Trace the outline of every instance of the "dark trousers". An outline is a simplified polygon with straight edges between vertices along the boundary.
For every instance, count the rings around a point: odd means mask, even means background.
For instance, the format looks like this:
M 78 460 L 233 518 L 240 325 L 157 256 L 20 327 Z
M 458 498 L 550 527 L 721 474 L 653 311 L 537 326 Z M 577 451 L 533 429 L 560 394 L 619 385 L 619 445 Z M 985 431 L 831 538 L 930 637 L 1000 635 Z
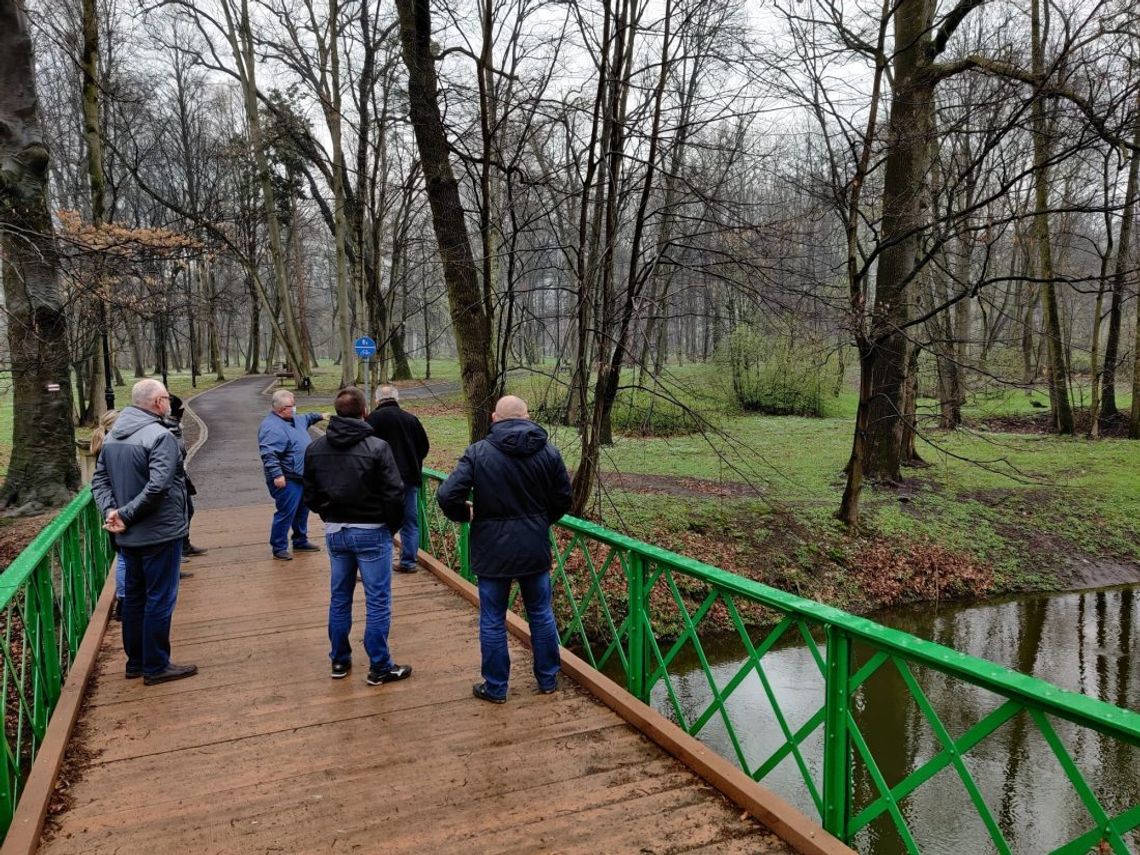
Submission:
M 275 502 L 276 508 L 271 525 L 270 538 L 270 545 L 273 552 L 283 552 L 288 550 L 290 529 L 292 529 L 292 541 L 294 546 L 308 542 L 307 525 L 309 511 L 303 500 L 303 483 L 296 480 L 287 480 L 285 486 L 281 488 L 276 487 L 272 481 L 267 481 L 268 488 Z
M 141 547 L 120 546 L 120 551 L 125 563 L 125 580 L 124 599 L 121 611 L 123 643 L 127 656 L 127 672 L 157 675 L 168 667 L 170 660 L 170 634 L 171 620 L 177 597 L 182 546 L 182 539 L 178 539 Z
M 192 494 L 187 493 L 186 498 L 186 502 L 188 526 L 192 520 L 195 511 L 193 501 Z M 191 541 L 188 528 L 187 533 L 183 540 L 183 550 L 184 552 L 191 546 Z

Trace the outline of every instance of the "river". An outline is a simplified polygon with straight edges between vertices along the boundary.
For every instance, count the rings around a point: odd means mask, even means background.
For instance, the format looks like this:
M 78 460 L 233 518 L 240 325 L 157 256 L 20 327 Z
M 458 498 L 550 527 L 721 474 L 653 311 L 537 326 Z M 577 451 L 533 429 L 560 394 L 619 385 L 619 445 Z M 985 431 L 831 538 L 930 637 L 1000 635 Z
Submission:
M 1031 596 L 973 604 L 923 605 L 885 611 L 869 616 L 879 622 L 1131 710 L 1140 710 L 1140 660 L 1136 635 L 1140 625 L 1140 585 L 1063 594 Z M 1036 725 L 1022 712 L 965 755 L 964 762 L 1014 852 L 1045 853 L 1091 829 L 1095 825 Z M 856 719 L 886 781 L 893 786 L 942 747 L 896 670 L 884 665 L 855 699 Z M 949 766 L 898 805 L 922 853 L 961 855 L 996 851 L 958 774 Z M 1140 802 L 1140 750 L 1056 719 L 1049 719 L 1110 816 Z M 762 661 L 792 731 L 821 707 L 822 676 L 808 648 L 799 640 L 771 650 Z M 785 742 L 757 677 L 751 673 L 726 704 L 745 757 L 753 767 Z M 951 735 L 956 738 L 1001 703 L 995 695 L 927 669 L 913 669 L 916 679 Z M 712 693 L 694 655 L 672 665 L 673 684 L 687 719 L 706 708 Z M 810 815 L 819 816 L 790 756 L 763 781 Z M 893 825 L 885 816 L 860 833 L 853 846 L 866 855 L 890 855 L 907 851 Z M 723 639 L 705 647 L 717 686 L 724 686 L 744 666 L 739 639 Z M 717 715 L 698 736 L 727 757 L 735 757 L 726 729 Z M 855 811 L 879 795 L 862 761 L 856 763 Z M 821 727 L 803 746 L 814 780 L 820 781 Z M 655 685 L 651 703 L 668 716 L 674 716 L 663 684 Z M 1131 851 L 1140 853 L 1140 832 L 1129 837 Z

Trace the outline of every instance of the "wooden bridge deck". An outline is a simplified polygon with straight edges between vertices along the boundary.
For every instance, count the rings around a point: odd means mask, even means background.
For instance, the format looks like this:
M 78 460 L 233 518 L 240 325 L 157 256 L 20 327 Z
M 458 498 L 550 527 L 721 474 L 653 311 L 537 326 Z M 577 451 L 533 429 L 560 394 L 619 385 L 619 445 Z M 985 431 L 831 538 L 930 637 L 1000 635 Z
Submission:
M 363 622 L 361 589 L 353 633 L 357 668 L 346 680 L 329 679 L 327 654 L 327 555 L 304 555 L 289 563 L 271 560 L 266 542 L 270 505 L 202 511 L 194 520 L 195 541 L 211 552 L 185 565 L 196 575 L 182 583 L 173 632 L 174 661 L 198 663 L 198 677 L 152 688 L 126 679 L 117 623 L 106 634 L 94 685 L 73 743 L 76 773 L 66 789 L 69 806 L 50 823 L 40 851 L 150 853 L 349 851 L 370 852 L 622 852 L 786 852 L 787 846 L 571 681 L 553 696 L 537 695 L 528 651 L 512 638 L 513 684 L 508 705 L 489 705 L 470 696 L 479 667 L 476 611 L 429 572 L 395 576 L 391 646 L 396 662 L 414 665 L 412 679 L 376 688 L 365 685 L 366 659 L 358 646 Z

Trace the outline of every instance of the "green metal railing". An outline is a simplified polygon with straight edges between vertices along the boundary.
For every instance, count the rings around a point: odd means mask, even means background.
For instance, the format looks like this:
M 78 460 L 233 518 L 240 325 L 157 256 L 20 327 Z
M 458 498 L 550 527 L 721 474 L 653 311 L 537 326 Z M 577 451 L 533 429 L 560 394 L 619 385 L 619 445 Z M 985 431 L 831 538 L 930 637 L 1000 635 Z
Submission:
M 1081 833 L 1051 850 L 1059 855 L 1093 852 L 1130 853 L 1140 824 L 1140 803 L 1121 804 L 1119 795 L 1100 794 L 1066 747 L 1063 730 L 1110 741 L 1127 752 L 1140 746 L 1140 715 L 810 600 L 786 593 L 576 518 L 564 517 L 554 529 L 556 607 L 562 640 L 600 670 L 623 677 L 629 691 L 647 704 L 654 697 L 688 733 L 701 737 L 716 728 L 734 761 L 758 783 L 783 764 L 792 764 L 824 828 L 842 841 L 853 843 L 861 832 L 883 839 L 885 830 L 905 852 L 920 852 L 913 827 L 924 822 L 905 801 L 943 772 L 959 779 L 988 839 L 970 850 L 1012 853 L 1008 817 L 996 817 L 971 770 L 980 745 L 1014 720 L 1043 739 L 1087 815 Z M 901 681 L 938 746 L 888 780 L 884 758 L 866 737 L 859 721 L 877 711 L 864 709 L 869 681 L 885 677 Z M 421 547 L 470 580 L 466 524 L 453 524 L 440 514 L 433 495 L 445 473 L 425 469 L 420 497 Z M 818 686 L 818 696 L 798 722 L 787 713 L 788 701 L 765 668 L 765 657 L 793 640 L 807 647 L 811 663 L 799 686 Z M 993 700 L 975 721 L 942 721 L 918 675 L 930 672 Z M 766 756 L 752 757 L 746 748 L 736 703 L 748 690 L 767 701 L 778 737 Z M 727 625 L 744 664 L 727 679 L 713 673 L 707 648 L 714 624 L 721 651 Z M 708 684 L 708 700 L 693 706 L 691 697 L 682 698 L 673 668 L 680 659 L 698 664 Z
M 82 491 L 0 575 L 0 613 L 3 662 L 2 682 L 3 688 L 4 763 L 0 786 L 0 840 L 7 832 L 27 774 L 33 762 L 102 589 L 113 555 L 89 489 Z

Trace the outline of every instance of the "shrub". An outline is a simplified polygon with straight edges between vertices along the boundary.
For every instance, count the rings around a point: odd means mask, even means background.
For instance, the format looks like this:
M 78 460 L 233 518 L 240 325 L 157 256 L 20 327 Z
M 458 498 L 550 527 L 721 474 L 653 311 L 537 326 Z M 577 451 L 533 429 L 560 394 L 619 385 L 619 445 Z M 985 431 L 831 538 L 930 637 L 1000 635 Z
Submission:
M 617 395 L 611 415 L 611 426 L 615 432 L 640 436 L 673 436 L 691 433 L 699 428 L 698 420 L 681 405 L 673 401 L 640 389 L 622 389 Z
M 829 358 L 820 358 L 821 349 L 807 337 L 801 337 L 793 333 L 777 336 L 766 336 L 752 326 L 744 325 L 734 330 L 728 340 L 727 357 L 731 373 L 734 398 L 743 410 L 774 415 L 795 415 L 820 418 L 826 415 L 826 399 L 834 396 L 830 390 L 825 390 L 824 370 Z

